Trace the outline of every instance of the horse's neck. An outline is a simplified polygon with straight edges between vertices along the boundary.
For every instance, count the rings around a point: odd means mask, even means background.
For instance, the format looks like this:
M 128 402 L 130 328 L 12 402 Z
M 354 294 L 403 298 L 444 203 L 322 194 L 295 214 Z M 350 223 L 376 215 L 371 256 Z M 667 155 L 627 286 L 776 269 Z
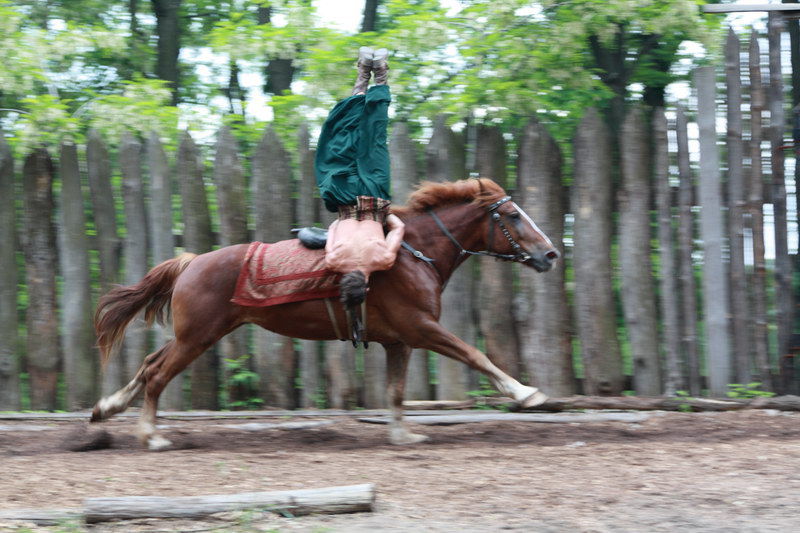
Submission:
M 468 258 L 468 254 L 460 254 L 457 248 L 437 225 L 432 217 L 427 214 L 414 219 L 414 234 L 420 243 L 418 247 L 423 253 L 432 258 L 443 283 L 447 281 L 459 265 Z M 484 223 L 486 219 L 486 212 L 478 207 L 466 204 L 462 206 L 445 207 L 434 211 L 447 229 L 464 249 L 472 251 L 483 250 L 485 246 L 486 235 L 484 229 Z

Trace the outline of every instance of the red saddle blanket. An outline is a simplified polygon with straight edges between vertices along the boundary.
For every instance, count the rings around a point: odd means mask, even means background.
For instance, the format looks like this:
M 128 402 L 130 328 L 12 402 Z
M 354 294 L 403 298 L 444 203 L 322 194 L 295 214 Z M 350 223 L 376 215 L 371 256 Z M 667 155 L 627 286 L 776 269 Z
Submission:
M 328 269 L 324 265 L 325 250 L 309 250 L 303 246 L 297 238 L 273 243 L 252 242 L 249 247 L 240 271 L 232 301 L 238 305 L 262 307 L 307 300 L 339 296 L 338 282 L 341 275 Z

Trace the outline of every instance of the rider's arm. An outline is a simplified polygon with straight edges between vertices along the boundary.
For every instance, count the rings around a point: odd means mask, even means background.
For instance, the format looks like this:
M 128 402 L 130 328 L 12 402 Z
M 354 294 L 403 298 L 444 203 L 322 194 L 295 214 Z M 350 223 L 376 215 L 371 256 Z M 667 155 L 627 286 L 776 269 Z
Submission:
M 386 224 L 389 229 L 385 239 L 388 251 L 389 251 L 393 254 L 397 254 L 403 240 L 405 228 L 404 224 L 400 218 L 393 214 L 389 214 L 386 218 Z

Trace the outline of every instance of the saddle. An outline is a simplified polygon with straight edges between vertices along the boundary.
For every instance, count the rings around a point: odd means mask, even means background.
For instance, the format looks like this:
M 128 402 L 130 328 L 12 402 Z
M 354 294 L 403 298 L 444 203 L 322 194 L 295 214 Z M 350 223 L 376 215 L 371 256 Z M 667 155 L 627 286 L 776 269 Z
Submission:
M 328 233 L 327 229 L 316 227 L 302 227 L 304 228 L 292 229 L 291 231 L 296 234 L 298 239 L 306 248 L 313 250 L 325 248 L 327 241 Z

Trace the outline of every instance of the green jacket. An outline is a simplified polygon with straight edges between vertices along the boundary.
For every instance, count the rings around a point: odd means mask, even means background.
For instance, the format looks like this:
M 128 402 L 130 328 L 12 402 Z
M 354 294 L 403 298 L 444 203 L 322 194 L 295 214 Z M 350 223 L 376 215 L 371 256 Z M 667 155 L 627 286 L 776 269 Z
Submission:
M 357 196 L 370 196 L 390 200 L 390 162 L 387 144 L 388 108 L 391 98 L 388 86 L 381 85 L 370 87 L 365 95 L 356 95 L 339 102 L 331 111 L 324 125 L 318 142 L 315 165 L 316 178 L 324 204 L 329 211 L 336 212 L 340 205 L 355 205 Z

